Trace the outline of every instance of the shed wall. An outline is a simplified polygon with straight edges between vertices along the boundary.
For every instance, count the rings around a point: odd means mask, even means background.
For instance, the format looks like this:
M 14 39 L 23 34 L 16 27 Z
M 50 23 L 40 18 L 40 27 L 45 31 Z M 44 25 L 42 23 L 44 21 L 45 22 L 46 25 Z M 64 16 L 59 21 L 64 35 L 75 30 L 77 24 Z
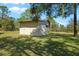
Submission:
M 24 28 L 20 28 L 20 35 L 31 35 L 31 33 L 37 28 L 35 27 L 26 27 Z

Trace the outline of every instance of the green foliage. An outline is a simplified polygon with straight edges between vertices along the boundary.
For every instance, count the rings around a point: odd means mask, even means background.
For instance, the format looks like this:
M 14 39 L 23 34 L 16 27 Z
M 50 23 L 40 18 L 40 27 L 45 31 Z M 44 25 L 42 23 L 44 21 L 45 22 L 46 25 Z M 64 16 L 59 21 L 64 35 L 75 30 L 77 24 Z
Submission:
M 30 9 L 26 9 L 28 10 L 24 10 L 26 11 L 22 13 L 20 18 L 17 20 L 31 20 L 32 15 L 30 11 Z
M 59 10 L 58 14 L 63 17 L 67 17 L 74 13 L 74 10 L 73 5 L 75 4 L 69 3 L 60 3 L 58 6 L 58 12 Z
M 54 31 L 58 31 L 59 25 L 55 20 L 54 17 L 49 18 L 51 17 L 47 17 L 46 19 L 50 21 L 50 25 L 51 29 L 50 30 Z
M 18 29 L 19 31 L 19 27 L 20 25 L 19 20 L 15 20 L 14 23 L 16 32 Z
M 10 19 L 4 19 L 6 20 L 2 20 L 2 29 L 5 30 L 11 31 L 15 29 L 14 21 Z
M 9 17 L 9 12 L 10 12 L 7 7 L 8 6 L 0 6 L 0 28 L 2 28 L 2 30 L 10 30 L 11 31 L 15 29 L 14 20 L 16 20 L 12 17 Z
M 62 26 L 60 23 L 60 32 L 65 32 L 65 28 L 63 24 Z
M 45 15 L 50 15 L 51 13 L 51 8 L 52 10 L 51 6 L 52 8 L 52 4 L 42 4 L 38 3 L 40 4 L 31 4 L 31 12 L 33 16 L 34 19 L 35 17 L 38 18 L 36 17 L 40 18 L 42 13 L 47 14 Z
M 74 23 L 73 25 L 73 20 L 70 20 L 69 23 L 66 28 L 67 32 L 73 32 L 74 28 L 73 27 Z
M 72 13 L 74 16 L 74 24 L 73 22 L 74 25 L 73 26 L 74 30 L 73 28 L 74 32 L 74 37 L 77 36 L 77 8 L 78 4 L 74 3 L 73 4 L 69 3 L 70 4 L 62 4 L 65 6 L 61 8 L 64 8 L 64 12 L 61 13 L 64 13 L 64 17 L 70 16 Z
M 6 17 L 6 15 L 7 17 L 9 12 L 10 12 L 7 7 L 8 6 L 0 6 L 0 16 L 2 19 Z

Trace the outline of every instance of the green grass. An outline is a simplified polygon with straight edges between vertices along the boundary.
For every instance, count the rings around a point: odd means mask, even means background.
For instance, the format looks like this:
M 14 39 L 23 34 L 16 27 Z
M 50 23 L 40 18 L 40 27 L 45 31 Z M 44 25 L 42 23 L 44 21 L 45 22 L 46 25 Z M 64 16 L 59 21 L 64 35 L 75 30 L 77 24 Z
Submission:
M 0 31 L 0 35 L 1 33 L 0 37 L 10 37 L 8 36 L 13 37 L 15 38 L 19 36 L 19 32 L 17 31 Z
M 32 56 L 39 56 L 37 55 L 42 56 L 75 56 L 79 55 L 79 39 L 77 38 L 78 39 L 73 39 L 72 36 L 72 34 L 62 33 L 51 33 L 47 35 L 38 37 L 28 37 L 24 36 L 23 38 L 23 36 L 19 36 L 19 33 L 17 31 L 11 32 L 12 31 L 9 31 L 5 32 L 0 32 L 0 55 L 2 55 L 6 56 L 4 55 L 9 56 L 7 55 L 12 56 L 25 56 L 23 55 Z

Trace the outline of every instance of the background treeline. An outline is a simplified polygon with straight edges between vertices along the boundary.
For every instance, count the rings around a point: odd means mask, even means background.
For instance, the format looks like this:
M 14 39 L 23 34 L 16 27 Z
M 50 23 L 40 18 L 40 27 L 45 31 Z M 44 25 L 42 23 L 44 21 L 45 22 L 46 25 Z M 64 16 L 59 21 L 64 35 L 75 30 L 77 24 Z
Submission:
M 73 33 L 74 32 L 73 21 L 72 19 L 71 22 L 70 20 L 67 26 L 65 26 L 61 24 L 55 24 L 51 25 L 54 27 L 52 27 L 52 31 L 57 32 L 67 32 L 71 33 L 69 32 Z M 79 22 L 78 20 L 77 26 L 77 30 L 79 33 Z
M 65 26 L 56 22 L 55 19 L 52 19 L 52 24 L 51 31 L 56 32 L 66 32 L 73 33 L 74 32 L 74 28 L 73 25 L 74 27 L 74 22 L 73 21 L 75 20 L 71 19 L 67 25 Z M 77 30 L 79 33 L 79 19 L 77 22 Z

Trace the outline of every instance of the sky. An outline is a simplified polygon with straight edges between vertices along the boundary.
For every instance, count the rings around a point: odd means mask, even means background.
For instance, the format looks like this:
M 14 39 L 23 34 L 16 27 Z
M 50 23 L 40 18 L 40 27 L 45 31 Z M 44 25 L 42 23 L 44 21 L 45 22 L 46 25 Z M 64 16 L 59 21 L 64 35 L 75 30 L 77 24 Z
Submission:
M 11 12 L 10 13 L 11 18 L 12 17 L 19 18 L 24 11 L 29 8 L 30 8 L 30 6 L 27 2 L 26 4 L 24 3 L 0 3 L 0 5 L 6 5 Z M 61 17 L 55 18 L 55 21 L 58 23 L 66 26 L 68 23 L 73 17 L 73 15 L 72 15 L 67 18 L 63 18 Z M 77 17 L 79 20 L 79 13 L 78 15 L 79 9 L 78 7 L 77 12 Z M 45 19 L 45 16 L 44 15 L 40 18 Z
M 29 4 L 22 4 L 10 3 L 0 3 L 0 5 L 4 5 L 7 6 L 10 11 L 11 11 L 9 15 L 16 18 L 19 18 L 24 11 L 30 7 Z

